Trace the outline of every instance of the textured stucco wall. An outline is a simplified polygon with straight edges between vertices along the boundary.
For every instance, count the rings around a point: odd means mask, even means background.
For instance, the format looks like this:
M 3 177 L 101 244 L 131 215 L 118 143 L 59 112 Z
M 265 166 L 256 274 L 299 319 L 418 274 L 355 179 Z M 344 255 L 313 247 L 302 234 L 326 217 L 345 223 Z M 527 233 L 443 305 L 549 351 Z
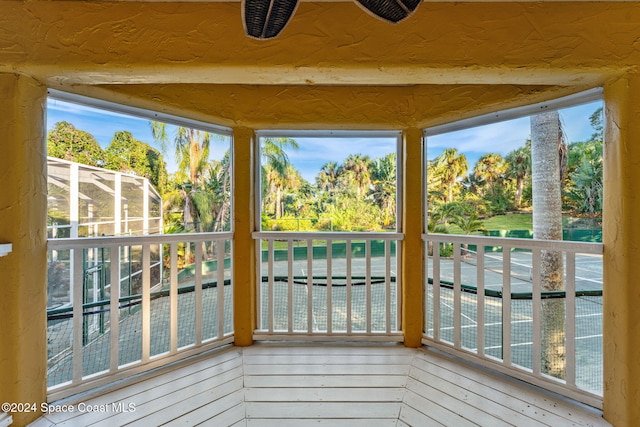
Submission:
M 82 88 L 82 93 L 130 103 L 143 108 L 160 108 L 167 112 L 208 120 L 230 127 L 243 126 L 261 129 L 269 128 L 286 129 L 308 128 L 349 129 L 393 129 L 415 127 L 427 127 L 476 115 L 557 97 L 578 91 L 576 87 L 496 85 L 428 85 L 396 86 L 315 86 L 247 85 L 112 85 L 98 88 L 110 89 L 110 93 L 92 88 Z
M 26 2 L 0 1 L 0 71 L 20 71 L 62 82 L 112 83 L 185 82 L 201 83 L 312 84 L 516 83 L 521 84 L 594 84 L 624 68 L 635 68 L 640 61 L 637 36 L 640 8 L 636 2 L 456 3 L 423 3 L 412 16 L 395 27 L 372 17 L 350 2 L 301 3 L 294 18 L 278 39 L 270 41 L 253 40 L 244 35 L 241 22 L 240 3 L 188 3 L 37 1 Z
M 640 178 L 640 75 L 623 78 L 605 87 L 606 119 L 604 184 L 605 196 L 603 212 L 604 270 L 605 285 L 603 319 L 604 335 L 604 408 L 606 417 L 617 426 L 637 425 L 640 420 L 640 289 L 638 278 L 638 267 L 640 263 L 640 223 L 637 216 L 640 211 L 640 193 L 638 189 Z
M 43 141 L 45 88 L 33 80 L 26 77 L 0 74 L 0 129 L 2 153 L 0 160 L 0 242 L 13 243 L 13 251 L 0 260 L 0 402 L 34 402 L 38 405 L 46 400 L 46 366 L 47 362 L 46 343 L 46 201 L 45 146 Z M 38 414 L 13 414 L 17 426 L 31 419 Z

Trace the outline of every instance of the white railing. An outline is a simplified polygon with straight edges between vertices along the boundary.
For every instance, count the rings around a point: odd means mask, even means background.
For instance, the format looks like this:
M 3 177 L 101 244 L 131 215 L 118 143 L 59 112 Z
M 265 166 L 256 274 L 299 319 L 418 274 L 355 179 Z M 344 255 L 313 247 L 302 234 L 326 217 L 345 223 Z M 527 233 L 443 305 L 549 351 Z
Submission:
M 426 246 L 425 315 L 423 343 L 491 367 L 505 373 L 563 394 L 597 407 L 602 407 L 602 243 L 593 243 L 452 235 L 426 234 L 422 236 Z M 561 253 L 564 287 L 561 291 L 544 291 L 541 276 L 541 261 L 547 252 Z M 554 332 L 560 334 L 560 341 L 552 342 Z M 560 363 L 560 370 L 552 369 L 554 363 Z
M 59 266 L 57 284 L 50 284 L 50 291 L 67 286 L 60 294 L 59 308 L 48 309 L 49 380 L 49 399 L 54 400 L 232 342 L 233 338 L 232 287 L 231 273 L 232 233 L 187 234 L 67 239 L 53 239 L 48 241 L 50 256 L 55 252 Z M 123 264 L 136 265 L 133 270 Z M 124 279 L 129 287 L 122 285 Z
M 105 236 L 112 236 L 116 225 L 116 221 L 110 220 L 95 220 L 93 221 L 80 221 L 76 224 L 55 224 L 47 226 L 48 234 L 53 238 L 57 238 L 60 231 L 65 229 L 67 236 L 71 233 L 73 229 L 83 231 L 86 235 L 92 237 Z M 119 235 L 136 235 L 162 233 L 162 217 L 149 217 L 145 218 L 139 217 L 133 217 L 121 220 L 117 224 L 120 231 Z M 156 224 L 156 227 L 150 227 L 150 223 Z M 133 228 L 132 224 L 140 224 Z
M 313 340 L 333 340 L 402 341 L 400 304 L 401 300 L 400 267 L 401 233 L 346 233 L 328 232 L 322 233 L 256 232 L 252 235 L 258 242 L 256 255 L 258 260 L 257 285 L 257 311 L 258 327 L 254 334 L 256 340 L 296 339 Z

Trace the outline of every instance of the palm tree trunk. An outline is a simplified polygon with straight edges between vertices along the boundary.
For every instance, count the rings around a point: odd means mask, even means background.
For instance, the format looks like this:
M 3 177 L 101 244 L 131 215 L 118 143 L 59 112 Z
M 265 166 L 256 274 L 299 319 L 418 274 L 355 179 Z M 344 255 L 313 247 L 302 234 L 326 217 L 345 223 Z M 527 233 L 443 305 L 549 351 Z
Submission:
M 278 186 L 276 191 L 275 212 L 275 219 L 277 219 L 281 218 L 282 214 L 282 208 L 281 204 L 282 194 L 281 188 Z
M 194 130 L 190 128 L 189 133 L 189 137 L 190 141 L 189 146 L 189 169 L 190 179 L 193 186 L 197 186 L 198 182 L 197 183 L 198 178 L 197 174 L 198 170 L 197 163 L 199 161 L 199 157 L 198 153 L 200 147 L 199 142 L 194 134 Z
M 562 240 L 562 218 L 561 185 L 558 148 L 561 131 L 558 112 L 546 112 L 531 117 L 532 161 L 533 205 L 533 225 L 534 239 Z M 542 371 L 558 378 L 564 378 L 565 366 L 565 310 L 564 299 L 542 299 Z M 562 290 L 564 286 L 563 279 L 563 260 L 561 251 L 541 251 L 541 283 L 543 291 Z
M 524 187 L 524 179 L 518 177 L 516 185 L 515 203 L 516 207 L 520 208 L 522 204 L 522 199 Z

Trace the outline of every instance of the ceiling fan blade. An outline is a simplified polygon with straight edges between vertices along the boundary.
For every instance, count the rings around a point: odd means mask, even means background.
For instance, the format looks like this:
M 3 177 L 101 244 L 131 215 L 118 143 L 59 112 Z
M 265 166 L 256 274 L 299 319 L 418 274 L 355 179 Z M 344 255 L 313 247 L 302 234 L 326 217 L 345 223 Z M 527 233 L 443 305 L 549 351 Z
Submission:
M 246 34 L 251 37 L 259 39 L 267 39 L 276 38 L 288 23 L 296 10 L 298 4 L 298 0 L 242 0 L 243 22 Z
M 367 11 L 388 22 L 397 23 L 412 14 L 419 5 L 421 0 L 356 0 L 357 3 Z

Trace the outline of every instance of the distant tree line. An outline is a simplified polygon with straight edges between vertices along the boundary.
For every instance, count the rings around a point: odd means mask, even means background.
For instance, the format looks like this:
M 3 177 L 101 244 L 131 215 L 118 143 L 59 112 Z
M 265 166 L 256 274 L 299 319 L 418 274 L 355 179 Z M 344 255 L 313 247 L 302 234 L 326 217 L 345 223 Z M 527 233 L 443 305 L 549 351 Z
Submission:
M 163 197 L 166 231 L 222 231 L 230 229 L 230 201 L 231 168 L 229 151 L 219 160 L 209 160 L 209 145 L 225 138 L 201 131 L 179 126 L 171 136 L 165 123 L 150 122 L 155 141 L 162 147 L 162 152 L 135 138 L 127 131 L 116 132 L 109 145 L 103 150 L 93 136 L 67 122 L 58 122 L 47 135 L 48 155 L 72 161 L 147 177 Z M 307 182 L 289 160 L 287 151 L 299 149 L 297 142 L 290 138 L 262 138 L 261 143 L 261 187 L 262 229 L 269 230 L 308 231 L 319 230 L 347 231 L 394 230 L 396 225 L 396 153 L 391 153 L 375 158 L 355 153 L 342 160 L 324 163 L 312 182 Z M 453 148 L 445 149 L 442 154 L 427 163 L 429 231 L 446 232 L 454 223 L 463 233 L 483 232 L 481 218 L 518 210 L 530 210 L 532 203 L 532 180 L 531 141 L 503 156 L 496 153 L 486 153 L 470 168 L 466 156 Z M 561 181 L 563 209 L 576 216 L 599 218 L 602 212 L 602 108 L 591 114 L 590 121 L 594 131 L 589 140 L 561 145 Z M 162 155 L 170 146 L 174 148 L 179 171 L 169 177 Z
M 88 132 L 78 129 L 72 124 L 65 121 L 56 123 L 47 135 L 47 151 L 49 156 L 88 165 L 131 174 L 147 178 L 161 195 L 168 187 L 168 175 L 162 153 L 146 143 L 136 139 L 129 131 L 120 131 L 116 132 L 107 148 L 103 149 L 93 136 Z
M 427 163 L 427 177 L 429 221 L 430 231 L 444 231 L 450 223 L 460 223 L 460 217 L 479 216 L 491 216 L 519 210 L 530 210 L 532 206 L 532 163 L 531 140 L 526 140 L 524 145 L 511 151 L 505 156 L 495 153 L 486 153 L 479 158 L 473 167 L 469 168 L 466 156 L 453 148 L 446 149 L 438 156 Z M 562 210 L 574 216 L 598 219 L 602 216 L 603 190 L 602 166 L 603 162 L 603 137 L 602 108 L 598 108 L 589 118 L 594 131 L 590 138 L 585 141 L 566 143 L 563 138 L 558 148 L 559 156 Z

